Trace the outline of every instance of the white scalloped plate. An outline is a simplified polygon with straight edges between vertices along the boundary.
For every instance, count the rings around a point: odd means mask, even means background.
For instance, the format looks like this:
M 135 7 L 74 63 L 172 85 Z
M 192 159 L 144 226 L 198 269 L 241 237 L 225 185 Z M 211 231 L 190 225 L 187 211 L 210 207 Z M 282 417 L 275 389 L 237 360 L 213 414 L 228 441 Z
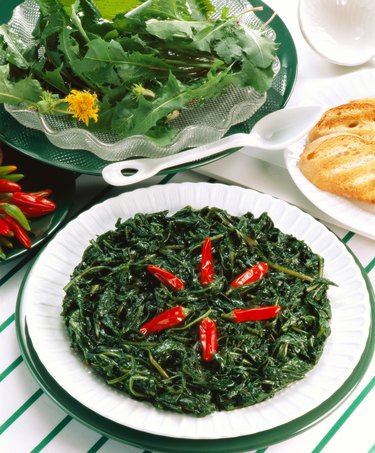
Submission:
M 375 239 L 375 205 L 353 201 L 343 197 L 320 190 L 314 185 L 303 175 L 298 166 L 298 157 L 302 153 L 305 142 L 302 140 L 292 146 L 284 152 L 284 159 L 288 170 L 294 182 L 303 194 L 315 205 L 321 210 L 354 232 L 365 235 L 371 239 Z M 369 97 L 375 97 L 375 69 L 362 71 L 339 77 L 333 82 L 324 85 L 323 89 L 317 91 L 305 98 L 301 99 L 301 104 L 321 104 L 327 109 L 347 102 L 354 99 L 359 99 Z
M 95 206 L 72 221 L 53 239 L 37 259 L 29 274 L 22 292 L 21 301 L 25 311 L 30 336 L 37 354 L 51 376 L 75 399 L 104 417 L 131 428 L 163 436 L 193 439 L 215 439 L 230 438 L 260 432 L 289 422 L 319 406 L 341 387 L 358 363 L 364 350 L 370 327 L 370 304 L 365 282 L 353 257 L 335 235 L 309 215 L 284 202 L 248 189 L 219 184 L 197 183 L 185 183 L 151 187 L 123 194 Z M 175 211 L 187 205 L 195 207 L 215 206 L 225 209 L 233 215 L 240 215 L 250 210 L 257 217 L 263 212 L 268 212 L 278 228 L 303 240 L 317 253 L 323 256 L 325 261 L 325 276 L 339 285 L 328 290 L 332 307 L 331 334 L 327 341 L 321 359 L 315 368 L 302 380 L 279 392 L 275 397 L 254 406 L 227 412 L 216 412 L 202 419 L 158 410 L 148 404 L 133 400 L 108 386 L 93 374 L 72 351 L 69 346 L 70 342 L 60 315 L 64 295 L 63 288 L 81 257 L 90 240 L 112 228 L 118 218 L 126 219 L 138 212 L 153 212 L 161 210 Z

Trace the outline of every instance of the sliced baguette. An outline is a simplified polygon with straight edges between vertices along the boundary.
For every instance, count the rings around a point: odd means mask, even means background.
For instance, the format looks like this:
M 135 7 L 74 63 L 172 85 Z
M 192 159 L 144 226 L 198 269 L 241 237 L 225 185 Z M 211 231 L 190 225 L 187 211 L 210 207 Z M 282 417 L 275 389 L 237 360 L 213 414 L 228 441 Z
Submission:
M 354 100 L 327 110 L 318 122 L 309 133 L 307 141 L 311 142 L 321 137 L 335 133 L 349 133 L 359 135 L 369 140 L 375 140 L 375 98 L 362 99 Z
M 371 141 L 357 135 L 349 134 L 333 134 L 315 140 L 307 145 L 302 153 L 298 164 L 300 169 L 307 179 L 322 190 L 337 194 L 348 198 L 370 203 L 375 203 L 375 141 Z

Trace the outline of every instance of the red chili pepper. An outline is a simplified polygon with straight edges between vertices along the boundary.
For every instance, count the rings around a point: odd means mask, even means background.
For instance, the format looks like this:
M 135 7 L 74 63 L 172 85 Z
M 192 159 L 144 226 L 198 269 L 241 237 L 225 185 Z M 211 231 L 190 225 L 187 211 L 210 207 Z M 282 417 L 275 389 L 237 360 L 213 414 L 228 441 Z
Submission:
M 43 197 L 39 197 L 28 193 L 19 191 L 15 191 L 11 197 L 12 204 L 13 203 L 21 208 L 29 206 L 39 209 L 41 213 L 48 213 L 55 210 L 56 206 L 53 202 Z
M 13 232 L 15 236 L 24 247 L 29 248 L 31 247 L 31 242 L 29 237 L 28 236 L 26 231 L 18 222 L 8 215 L 7 214 L 4 218 L 5 221 Z
M 147 322 L 139 329 L 142 334 L 146 335 L 164 330 L 174 326 L 180 323 L 185 320 L 189 312 L 189 310 L 181 306 L 177 306 L 167 310 L 163 312 L 151 320 Z
M 203 359 L 206 361 L 212 361 L 217 350 L 217 331 L 215 322 L 209 318 L 204 318 L 200 323 L 200 341 L 202 346 L 203 354 Z
M 247 309 L 233 309 L 230 313 L 222 315 L 223 318 L 227 318 L 236 323 L 240 323 L 250 321 L 259 321 L 269 319 L 275 317 L 281 311 L 281 307 L 278 305 L 274 305 L 276 306 L 271 306 L 259 307 Z
M 8 224 L 6 222 L 3 218 L 0 218 L 0 236 L 6 236 L 8 237 L 12 235 L 12 231 Z
M 29 192 L 29 194 L 38 197 L 45 197 L 43 198 L 50 196 L 52 193 L 53 192 L 52 189 L 46 189 L 35 192 Z
M 153 265 L 148 265 L 147 270 L 159 280 L 171 288 L 177 291 L 179 291 L 185 288 L 185 285 L 183 281 L 173 274 L 157 266 Z
M 34 218 L 44 216 L 50 213 L 42 210 L 38 207 L 32 206 L 22 206 L 20 208 L 24 214 L 27 218 Z
M 202 248 L 201 269 L 201 281 L 202 285 L 207 285 L 213 282 L 214 276 L 213 266 L 212 249 L 212 244 L 210 238 L 205 238 L 203 244 Z
M 230 286 L 235 288 L 241 286 L 249 284 L 257 281 L 265 275 L 269 268 L 268 264 L 265 262 L 261 262 L 246 271 L 234 280 L 232 282 Z
M 14 192 L 19 191 L 21 190 L 21 186 L 15 182 L 8 180 L 9 179 L 0 178 L 0 193 L 9 192 Z

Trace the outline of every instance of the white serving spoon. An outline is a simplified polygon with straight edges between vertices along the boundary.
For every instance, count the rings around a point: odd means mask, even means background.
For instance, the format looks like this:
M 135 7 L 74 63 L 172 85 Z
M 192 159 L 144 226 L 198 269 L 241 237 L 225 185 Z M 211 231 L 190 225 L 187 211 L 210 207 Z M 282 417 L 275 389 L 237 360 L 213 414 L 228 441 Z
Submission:
M 102 172 L 102 176 L 107 183 L 114 186 L 123 186 L 139 182 L 155 175 L 164 169 L 203 159 L 231 148 L 246 147 L 269 150 L 282 150 L 303 137 L 320 118 L 324 110 L 322 106 L 310 105 L 278 110 L 262 118 L 253 128 L 249 134 L 242 133 L 234 134 L 211 143 L 194 148 L 169 156 L 158 158 L 144 158 L 117 162 L 107 165 Z M 129 171 L 133 174 L 126 175 Z

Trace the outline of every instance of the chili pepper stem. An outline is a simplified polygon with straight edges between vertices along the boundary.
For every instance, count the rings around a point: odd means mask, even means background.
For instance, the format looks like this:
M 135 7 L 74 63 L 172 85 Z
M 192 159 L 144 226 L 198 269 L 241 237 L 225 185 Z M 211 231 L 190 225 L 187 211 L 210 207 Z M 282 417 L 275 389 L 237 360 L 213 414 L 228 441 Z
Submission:
M 230 312 L 225 314 L 221 314 L 221 318 L 226 319 L 232 321 L 234 320 L 234 316 L 233 311 Z

